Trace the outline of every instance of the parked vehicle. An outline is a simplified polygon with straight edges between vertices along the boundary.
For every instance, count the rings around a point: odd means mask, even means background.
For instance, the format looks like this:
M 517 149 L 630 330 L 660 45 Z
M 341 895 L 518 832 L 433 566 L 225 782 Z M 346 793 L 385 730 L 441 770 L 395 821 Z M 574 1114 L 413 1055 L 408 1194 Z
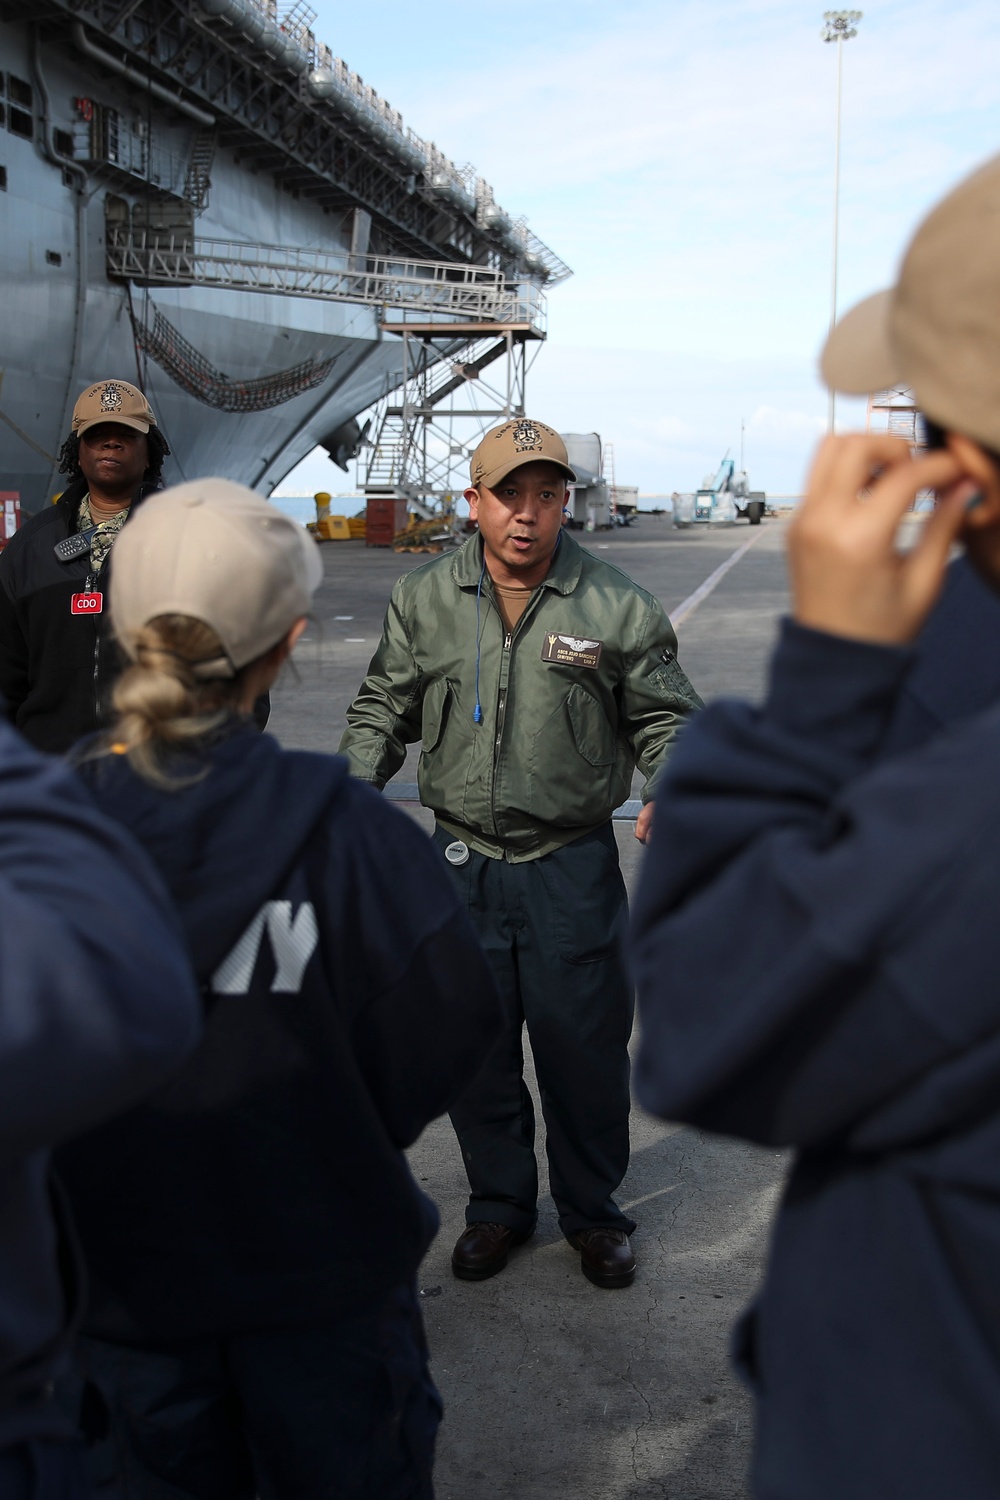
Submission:
M 727 453 L 714 477 L 707 474 L 701 487 L 692 494 L 676 494 L 674 498 L 673 521 L 678 528 L 699 524 L 730 525 L 745 517 L 751 525 L 759 525 L 766 509 L 766 493 L 750 491 L 748 476 L 745 471 L 735 471 L 735 462 Z

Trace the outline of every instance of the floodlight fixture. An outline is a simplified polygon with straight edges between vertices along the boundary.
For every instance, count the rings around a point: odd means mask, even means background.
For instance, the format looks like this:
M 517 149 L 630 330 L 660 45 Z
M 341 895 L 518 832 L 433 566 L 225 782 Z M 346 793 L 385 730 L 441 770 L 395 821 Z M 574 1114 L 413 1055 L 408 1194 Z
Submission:
M 863 18 L 863 13 L 855 10 L 843 10 L 824 12 L 824 27 L 820 35 L 824 42 L 838 42 L 850 40 L 857 35 L 857 23 Z

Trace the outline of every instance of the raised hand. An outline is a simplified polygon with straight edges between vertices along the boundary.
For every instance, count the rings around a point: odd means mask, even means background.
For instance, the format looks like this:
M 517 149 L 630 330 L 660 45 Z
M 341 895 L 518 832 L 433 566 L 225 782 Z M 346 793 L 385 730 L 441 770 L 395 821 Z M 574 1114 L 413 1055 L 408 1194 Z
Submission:
M 820 447 L 808 483 L 808 493 L 790 525 L 788 547 L 794 618 L 803 625 L 833 634 L 878 644 L 902 644 L 914 639 L 939 594 L 950 550 L 963 525 L 967 505 L 978 486 L 951 451 L 940 449 L 914 460 L 905 441 L 883 435 L 828 437 Z M 910 552 L 900 552 L 896 540 L 899 525 L 920 490 L 936 489 L 941 497 L 937 508 L 922 526 L 918 542 Z

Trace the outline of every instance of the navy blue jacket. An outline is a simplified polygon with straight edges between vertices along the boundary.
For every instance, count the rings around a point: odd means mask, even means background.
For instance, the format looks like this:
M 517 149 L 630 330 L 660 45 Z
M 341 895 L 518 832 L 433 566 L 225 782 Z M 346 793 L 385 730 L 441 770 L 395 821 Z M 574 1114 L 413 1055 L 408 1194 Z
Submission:
M 946 726 L 955 724 L 1000 700 L 1000 595 L 982 580 L 963 554 L 948 567 L 943 593 L 915 643 L 914 657 L 902 683 L 890 724 L 879 749 L 881 759 L 923 743 Z
M 1000 1492 L 1000 726 L 1000 707 L 966 719 L 917 748 L 879 763 L 913 654 L 820 635 L 785 623 L 764 708 L 717 702 L 686 730 L 666 774 L 634 913 L 634 949 L 643 1031 L 637 1083 L 640 1101 L 659 1115 L 798 1152 L 780 1211 L 763 1291 L 742 1336 L 743 1361 L 759 1400 L 754 1493 L 762 1500 L 994 1500 Z
M 76 533 L 80 505 L 87 492 L 86 480 L 72 480 L 57 503 L 32 516 L 0 553 L 0 704 L 9 719 L 37 749 L 61 754 L 108 722 L 111 692 L 126 660 L 111 633 L 108 613 L 75 615 L 71 611 L 72 596 L 84 591 L 91 568 L 89 551 L 65 563 L 56 558 L 54 547 Z M 113 562 L 113 550 L 103 568 L 96 588 L 106 605 Z M 264 694 L 254 707 L 254 718 L 260 728 L 266 726 L 270 700 Z M 130 516 L 157 484 L 142 484 L 131 503 Z
M 76 740 L 95 731 L 105 720 L 108 697 L 123 664 L 120 650 L 110 633 L 106 608 L 99 616 L 71 614 L 72 596 L 83 591 L 91 568 L 89 551 L 67 563 L 58 560 L 53 547 L 75 533 L 81 501 L 88 491 L 86 481 L 78 479 L 70 483 L 58 502 L 31 517 L 0 554 L 0 689 L 10 721 L 38 748 L 53 753 L 66 753 Z M 103 568 L 98 587 L 106 606 L 111 559 Z M 142 486 L 135 500 L 137 504 L 153 486 Z
M 358 1310 L 412 1277 L 437 1228 L 436 1209 L 414 1183 L 403 1154 L 429 1121 L 444 1112 L 476 1073 L 500 1027 L 499 1005 L 487 963 L 459 906 L 447 868 L 419 826 L 348 774 L 346 760 L 291 750 L 237 725 L 188 766 L 208 773 L 182 790 L 160 790 L 136 776 L 123 756 L 92 762 L 85 771 L 100 805 L 128 826 L 158 865 L 177 903 L 199 978 L 211 994 L 204 1040 L 176 1079 L 139 1109 L 62 1150 L 57 1161 L 77 1220 L 92 1285 L 86 1331 L 102 1338 L 145 1345 L 302 1323 Z
M 79 1312 L 80 1286 L 63 1217 L 50 1191 L 48 1146 L 131 1104 L 167 1074 L 195 1044 L 200 1024 L 201 1003 L 164 888 L 131 840 L 97 813 L 76 777 L 65 767 L 36 753 L 0 718 L 0 1448 L 28 1437 L 66 1437 L 71 1431 L 51 1400 L 52 1384 L 63 1368 L 69 1327 Z

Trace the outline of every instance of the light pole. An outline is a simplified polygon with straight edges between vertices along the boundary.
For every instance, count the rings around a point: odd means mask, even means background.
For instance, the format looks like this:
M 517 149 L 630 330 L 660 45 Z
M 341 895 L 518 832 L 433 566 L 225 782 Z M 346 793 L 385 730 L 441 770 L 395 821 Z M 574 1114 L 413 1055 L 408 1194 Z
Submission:
M 837 44 L 837 78 L 835 148 L 832 274 L 830 328 L 831 332 L 836 322 L 837 300 L 840 155 L 843 44 L 857 35 L 857 24 L 862 18 L 862 12 L 854 10 L 824 12 L 824 25 L 821 35 L 824 42 Z M 832 434 L 835 424 L 835 393 L 831 390 L 829 396 L 828 428 Z

